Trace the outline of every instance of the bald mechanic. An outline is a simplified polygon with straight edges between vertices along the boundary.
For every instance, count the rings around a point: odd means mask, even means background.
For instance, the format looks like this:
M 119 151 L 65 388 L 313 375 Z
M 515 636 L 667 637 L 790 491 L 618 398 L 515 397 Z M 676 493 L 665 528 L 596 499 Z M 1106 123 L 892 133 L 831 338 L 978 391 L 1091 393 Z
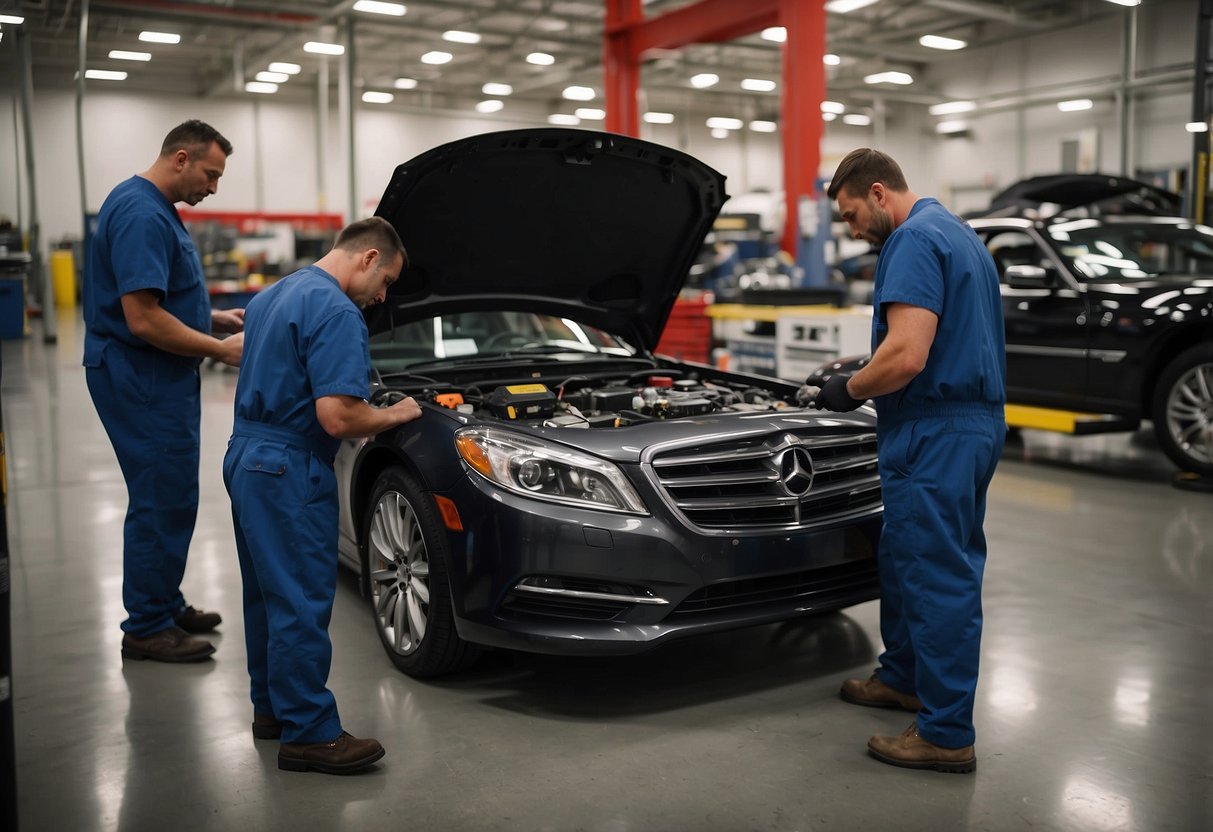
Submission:
M 841 688 L 842 699 L 862 706 L 902 708 L 916 713 L 916 719 L 901 736 L 872 736 L 867 746 L 872 757 L 895 766 L 958 773 L 974 772 L 976 764 L 973 716 L 982 623 L 981 591 L 986 548 L 983 526 L 987 492 L 1005 440 L 1005 344 L 998 275 L 991 257 L 972 229 L 934 200 L 911 193 L 898 163 L 879 151 L 865 148 L 852 151 L 841 162 L 827 190 L 856 239 L 866 240 L 880 251 L 875 279 L 871 362 L 853 375 L 830 376 L 816 397 L 817 408 L 846 412 L 873 398 L 878 414 L 878 462 L 884 502 L 884 525 L 879 554 L 881 634 L 885 649 L 870 680 L 848 679 Z
M 200 359 L 209 357 L 235 367 L 241 362 L 242 334 L 218 340 L 211 332 L 241 333 L 244 310 L 212 311 L 199 257 L 174 205 L 180 201 L 192 206 L 215 192 L 233 146 L 212 127 L 194 119 L 173 128 L 164 139 L 159 156 L 148 170 L 117 185 L 104 202 L 88 254 L 88 279 L 84 287 L 85 344 L 83 361 L 89 393 L 116 453 L 127 486 L 129 503 L 124 525 L 123 600 L 128 616 L 123 623 L 122 656 L 173 663 L 206 660 L 215 650 L 209 641 L 190 635 L 213 630 L 222 620 L 217 613 L 198 610 L 186 603 L 180 589 L 198 509 L 200 425 Z
M 406 264 L 406 252 L 393 226 L 377 217 L 350 224 L 339 235 L 332 250 L 315 264 L 290 275 L 256 295 L 247 307 L 245 359 L 236 389 L 234 429 L 224 463 L 224 478 L 231 500 L 243 586 L 245 626 L 255 739 L 281 739 L 277 767 L 286 770 L 347 774 L 371 765 L 386 753 L 377 739 L 357 739 L 344 731 L 332 693 L 326 688 L 332 653 L 328 630 L 335 594 L 338 542 L 338 490 L 332 462 L 343 438 L 368 437 L 418 418 L 422 411 L 411 397 L 383 409 L 367 404 L 371 370 L 363 306 L 380 303 Z

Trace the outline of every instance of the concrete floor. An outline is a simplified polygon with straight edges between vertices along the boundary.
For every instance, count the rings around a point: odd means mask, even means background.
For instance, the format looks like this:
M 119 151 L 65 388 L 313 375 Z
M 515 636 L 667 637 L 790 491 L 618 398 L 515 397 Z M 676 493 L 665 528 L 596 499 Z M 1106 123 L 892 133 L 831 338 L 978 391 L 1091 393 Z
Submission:
M 810 620 L 685 641 L 636 658 L 595 660 L 494 653 L 471 671 L 440 682 L 418 682 L 396 672 L 380 650 L 368 612 L 347 574 L 339 584 L 332 629 L 334 660 L 331 684 L 349 730 L 381 739 L 388 754 L 373 771 L 347 778 L 277 771 L 275 743 L 251 740 L 237 567 L 220 462 L 230 427 L 234 372 L 204 370 L 202 506 L 184 587 L 189 602 L 225 615 L 213 662 L 174 666 L 120 659 L 121 523 L 127 501 L 116 461 L 89 401 L 80 364 L 81 322 L 70 313 L 60 315 L 58 344 L 45 346 L 37 326 L 29 339 L 3 342 L 3 417 L 6 434 L 19 813 L 24 832 L 119 830 L 670 830 L 1101 830 L 1213 830 L 1213 496 L 1174 489 L 1169 466 L 1146 434 L 1067 439 L 1029 432 L 1009 445 L 991 490 L 983 670 L 977 708 L 979 770 L 971 777 L 901 770 L 878 763 L 864 753 L 869 734 L 901 732 L 910 715 L 845 705 L 836 694 L 842 678 L 870 673 L 880 646 L 875 602 Z

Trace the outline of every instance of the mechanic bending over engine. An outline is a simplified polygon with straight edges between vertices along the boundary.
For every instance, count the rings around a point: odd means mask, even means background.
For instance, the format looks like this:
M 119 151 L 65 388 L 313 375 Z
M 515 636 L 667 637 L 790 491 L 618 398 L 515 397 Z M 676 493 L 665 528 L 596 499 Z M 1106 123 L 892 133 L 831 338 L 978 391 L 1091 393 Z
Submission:
M 189 635 L 211 631 L 222 621 L 219 615 L 187 605 L 180 590 L 199 504 L 200 360 L 209 357 L 237 367 L 241 361 L 243 310 L 212 311 L 197 251 L 173 204 L 181 201 L 193 206 L 215 191 L 233 146 L 212 127 L 193 119 L 170 130 L 152 167 L 118 184 L 103 203 L 87 256 L 90 279 L 84 283 L 85 340 L 83 361 L 89 392 L 118 458 L 128 490 L 128 509 L 124 523 L 123 601 L 128 617 L 123 623 L 122 656 L 173 663 L 205 660 L 215 651 L 211 642 Z M 222 340 L 212 336 L 212 332 L 238 333 Z
M 382 218 L 374 217 L 348 225 L 338 236 L 333 249 L 313 265 L 300 270 L 257 294 L 247 306 L 245 358 L 236 389 L 234 429 L 224 461 L 224 480 L 231 499 L 243 589 L 245 628 L 255 739 L 281 739 L 277 765 L 284 770 L 350 773 L 381 759 L 385 751 L 376 739 L 358 739 L 343 731 L 333 694 L 326 687 L 332 657 L 328 628 L 335 596 L 338 542 L 338 490 L 332 462 L 343 438 L 368 437 L 420 417 L 422 411 L 412 397 L 380 409 L 367 404 L 371 371 L 367 331 L 361 307 L 382 302 L 408 260 L 396 230 Z
M 935 200 L 911 193 L 898 163 L 880 151 L 864 148 L 850 152 L 841 162 L 827 190 L 856 239 L 866 240 L 880 251 L 875 274 L 872 359 L 854 375 L 832 375 L 817 394 L 817 408 L 847 412 L 874 398 L 878 419 L 878 461 L 884 504 L 884 525 L 878 556 L 881 589 L 880 622 L 884 651 L 870 680 L 848 679 L 841 687 L 841 698 L 857 705 L 900 708 L 916 712 L 916 719 L 901 736 L 872 736 L 868 753 L 884 762 L 903 767 L 965 773 L 976 769 L 973 715 L 982 624 L 981 587 L 987 551 L 983 528 L 986 494 L 1005 441 L 1005 345 L 998 275 L 991 257 L 974 231 Z

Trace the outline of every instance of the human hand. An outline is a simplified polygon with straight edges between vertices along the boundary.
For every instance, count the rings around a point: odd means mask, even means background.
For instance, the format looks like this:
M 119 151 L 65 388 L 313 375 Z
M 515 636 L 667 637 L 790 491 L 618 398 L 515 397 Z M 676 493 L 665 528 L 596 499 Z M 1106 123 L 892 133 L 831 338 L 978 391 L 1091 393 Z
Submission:
M 215 356 L 221 362 L 230 366 L 239 367 L 241 363 L 244 334 L 240 332 L 219 340 L 219 347 Z
M 421 417 L 422 413 L 421 409 L 413 397 L 404 397 L 404 398 L 390 406 L 389 410 L 399 418 L 398 424 L 403 424 L 414 420 Z
M 212 332 L 239 333 L 243 331 L 245 310 L 241 308 L 226 310 L 212 310 Z
M 812 405 L 816 409 L 843 412 L 853 411 L 864 404 L 864 400 L 853 398 L 846 387 L 851 376 L 843 374 L 837 374 L 829 377 L 821 387 Z

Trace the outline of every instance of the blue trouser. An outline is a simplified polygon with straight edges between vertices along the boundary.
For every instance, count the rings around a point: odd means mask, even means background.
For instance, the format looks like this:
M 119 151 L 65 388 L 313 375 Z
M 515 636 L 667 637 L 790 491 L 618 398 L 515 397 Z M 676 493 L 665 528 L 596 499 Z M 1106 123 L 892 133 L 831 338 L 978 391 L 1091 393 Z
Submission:
M 329 742 L 343 733 L 333 694 L 326 688 L 332 653 L 328 630 L 335 595 L 337 564 L 338 508 L 336 480 L 331 460 L 289 441 L 289 437 L 273 438 L 271 428 L 254 429 L 259 435 L 247 435 L 238 424 L 224 460 L 224 479 L 231 501 L 243 589 L 246 646 L 253 712 L 274 716 L 283 723 L 282 743 Z
M 975 743 L 973 719 L 982 624 L 981 588 L 987 548 L 983 528 L 987 490 L 999 458 L 1006 430 L 1001 410 L 957 412 L 879 425 L 879 465 L 884 499 L 884 526 L 878 555 L 881 590 L 880 625 L 885 650 L 880 657 L 879 679 L 897 690 L 917 695 L 923 706 L 916 719 L 920 735 L 934 744 L 955 749 Z
M 198 509 L 200 383 L 196 361 L 172 356 L 153 349 L 135 349 L 113 341 L 86 368 L 86 382 L 96 409 L 113 446 L 127 486 L 128 508 L 124 525 L 123 600 L 128 616 L 121 628 L 135 637 L 145 637 L 175 625 L 173 618 L 186 607 L 180 590 Z

